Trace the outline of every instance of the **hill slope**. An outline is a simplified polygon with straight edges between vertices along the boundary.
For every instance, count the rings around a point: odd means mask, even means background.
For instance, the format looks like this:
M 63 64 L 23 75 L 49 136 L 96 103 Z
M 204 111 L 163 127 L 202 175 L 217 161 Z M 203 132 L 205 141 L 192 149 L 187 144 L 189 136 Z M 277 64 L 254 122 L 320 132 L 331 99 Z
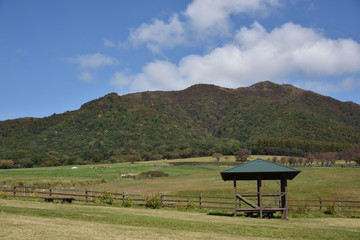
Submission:
M 168 158 L 206 155 L 214 151 L 229 154 L 242 147 L 247 147 L 258 153 L 293 154 L 304 154 L 309 151 L 339 151 L 343 148 L 360 142 L 360 106 L 350 102 L 342 102 L 288 85 L 280 85 L 269 82 L 262 82 L 249 87 L 230 89 L 209 85 L 196 85 L 181 91 L 166 92 L 162 91 L 137 93 L 122 96 L 112 93 L 84 104 L 79 110 L 51 116 L 41 119 L 27 118 L 4 121 L 0 122 L 0 159 L 11 159 L 20 166 L 69 164 L 87 162 L 115 161 L 120 158 L 135 159 L 141 157 L 146 160 L 163 156 Z

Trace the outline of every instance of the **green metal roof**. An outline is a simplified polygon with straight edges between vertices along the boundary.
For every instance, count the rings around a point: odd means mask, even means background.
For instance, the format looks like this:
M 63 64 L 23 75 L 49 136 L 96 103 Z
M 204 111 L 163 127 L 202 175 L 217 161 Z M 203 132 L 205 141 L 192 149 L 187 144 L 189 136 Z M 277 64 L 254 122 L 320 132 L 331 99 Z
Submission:
M 264 180 L 274 180 L 281 179 L 285 178 L 290 180 L 292 179 L 301 172 L 300 170 L 285 166 L 258 158 L 258 159 L 248 162 L 221 172 L 221 175 L 224 181 L 231 180 L 256 180 L 260 178 Z

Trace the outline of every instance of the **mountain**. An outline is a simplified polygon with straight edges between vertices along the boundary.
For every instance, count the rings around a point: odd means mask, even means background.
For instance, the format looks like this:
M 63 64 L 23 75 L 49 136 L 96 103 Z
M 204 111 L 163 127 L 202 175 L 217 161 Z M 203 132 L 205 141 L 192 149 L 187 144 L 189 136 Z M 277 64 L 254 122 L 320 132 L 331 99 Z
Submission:
M 0 122 L 0 159 L 14 160 L 16 166 L 43 166 L 81 163 L 155 159 L 163 157 L 170 158 L 208 155 L 214 152 L 221 152 L 225 154 L 231 154 L 240 148 L 250 148 L 254 153 L 267 154 L 303 155 L 308 152 L 331 151 L 339 151 L 352 145 L 360 143 L 360 105 L 350 102 L 343 102 L 289 85 L 280 85 L 267 81 L 247 87 L 235 89 L 224 88 L 212 85 L 198 84 L 181 91 L 160 91 L 136 93 L 120 96 L 112 93 L 84 104 L 77 110 L 42 118 L 24 118 Z

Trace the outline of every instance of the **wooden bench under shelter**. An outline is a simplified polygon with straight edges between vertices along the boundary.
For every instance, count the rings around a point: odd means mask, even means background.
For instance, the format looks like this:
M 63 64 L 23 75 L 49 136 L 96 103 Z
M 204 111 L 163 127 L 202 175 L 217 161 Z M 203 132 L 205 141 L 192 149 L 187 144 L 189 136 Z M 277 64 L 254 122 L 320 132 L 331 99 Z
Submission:
M 242 212 L 249 216 L 257 214 L 259 218 L 263 218 L 266 215 L 271 218 L 274 213 L 280 211 L 284 219 L 288 219 L 287 187 L 287 180 L 291 180 L 301 172 L 300 170 L 285 166 L 258 158 L 258 159 L 248 162 L 221 172 L 222 179 L 225 181 L 234 181 L 234 216 L 237 216 L 237 212 Z M 246 193 L 241 194 L 237 192 L 237 180 L 257 180 L 257 192 L 252 194 Z M 262 180 L 281 180 L 280 192 L 276 192 L 264 193 L 262 190 Z M 257 203 L 252 202 L 245 197 L 257 197 Z M 264 197 L 273 197 L 270 201 L 265 204 Z M 244 203 L 249 207 L 245 208 L 241 207 L 241 203 Z
M 61 200 L 63 204 L 64 203 L 72 203 L 73 199 L 74 200 L 76 199 L 72 197 L 42 197 L 40 198 L 45 199 L 45 202 L 53 202 L 55 200 Z

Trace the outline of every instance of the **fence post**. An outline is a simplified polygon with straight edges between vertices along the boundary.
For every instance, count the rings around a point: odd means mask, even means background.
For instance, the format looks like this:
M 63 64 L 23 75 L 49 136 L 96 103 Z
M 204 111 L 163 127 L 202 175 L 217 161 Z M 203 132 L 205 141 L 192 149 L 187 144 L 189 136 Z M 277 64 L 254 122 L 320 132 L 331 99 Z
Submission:
M 26 197 L 26 185 L 24 185 L 24 191 L 23 196 Z
M 322 201 L 321 197 L 319 201 L 320 203 L 320 211 L 322 211 Z
M 93 201 L 92 196 L 92 188 L 90 188 L 90 201 Z
M 199 197 L 199 201 L 200 209 L 202 209 L 202 193 L 200 193 Z
M 13 190 L 14 188 L 13 193 L 14 197 L 16 197 L 16 186 L 14 186 Z
M 164 206 L 163 201 L 164 201 L 163 196 L 164 198 L 163 193 L 161 193 L 160 197 L 162 205 L 161 207 L 163 207 Z
M 53 189 L 49 188 L 49 195 L 51 198 L 52 194 L 52 190 Z
M 339 211 L 341 211 L 341 203 L 340 198 L 338 203 Z
M 86 203 L 88 200 L 88 192 L 86 188 L 85 193 L 86 197 L 85 195 L 86 198 Z

